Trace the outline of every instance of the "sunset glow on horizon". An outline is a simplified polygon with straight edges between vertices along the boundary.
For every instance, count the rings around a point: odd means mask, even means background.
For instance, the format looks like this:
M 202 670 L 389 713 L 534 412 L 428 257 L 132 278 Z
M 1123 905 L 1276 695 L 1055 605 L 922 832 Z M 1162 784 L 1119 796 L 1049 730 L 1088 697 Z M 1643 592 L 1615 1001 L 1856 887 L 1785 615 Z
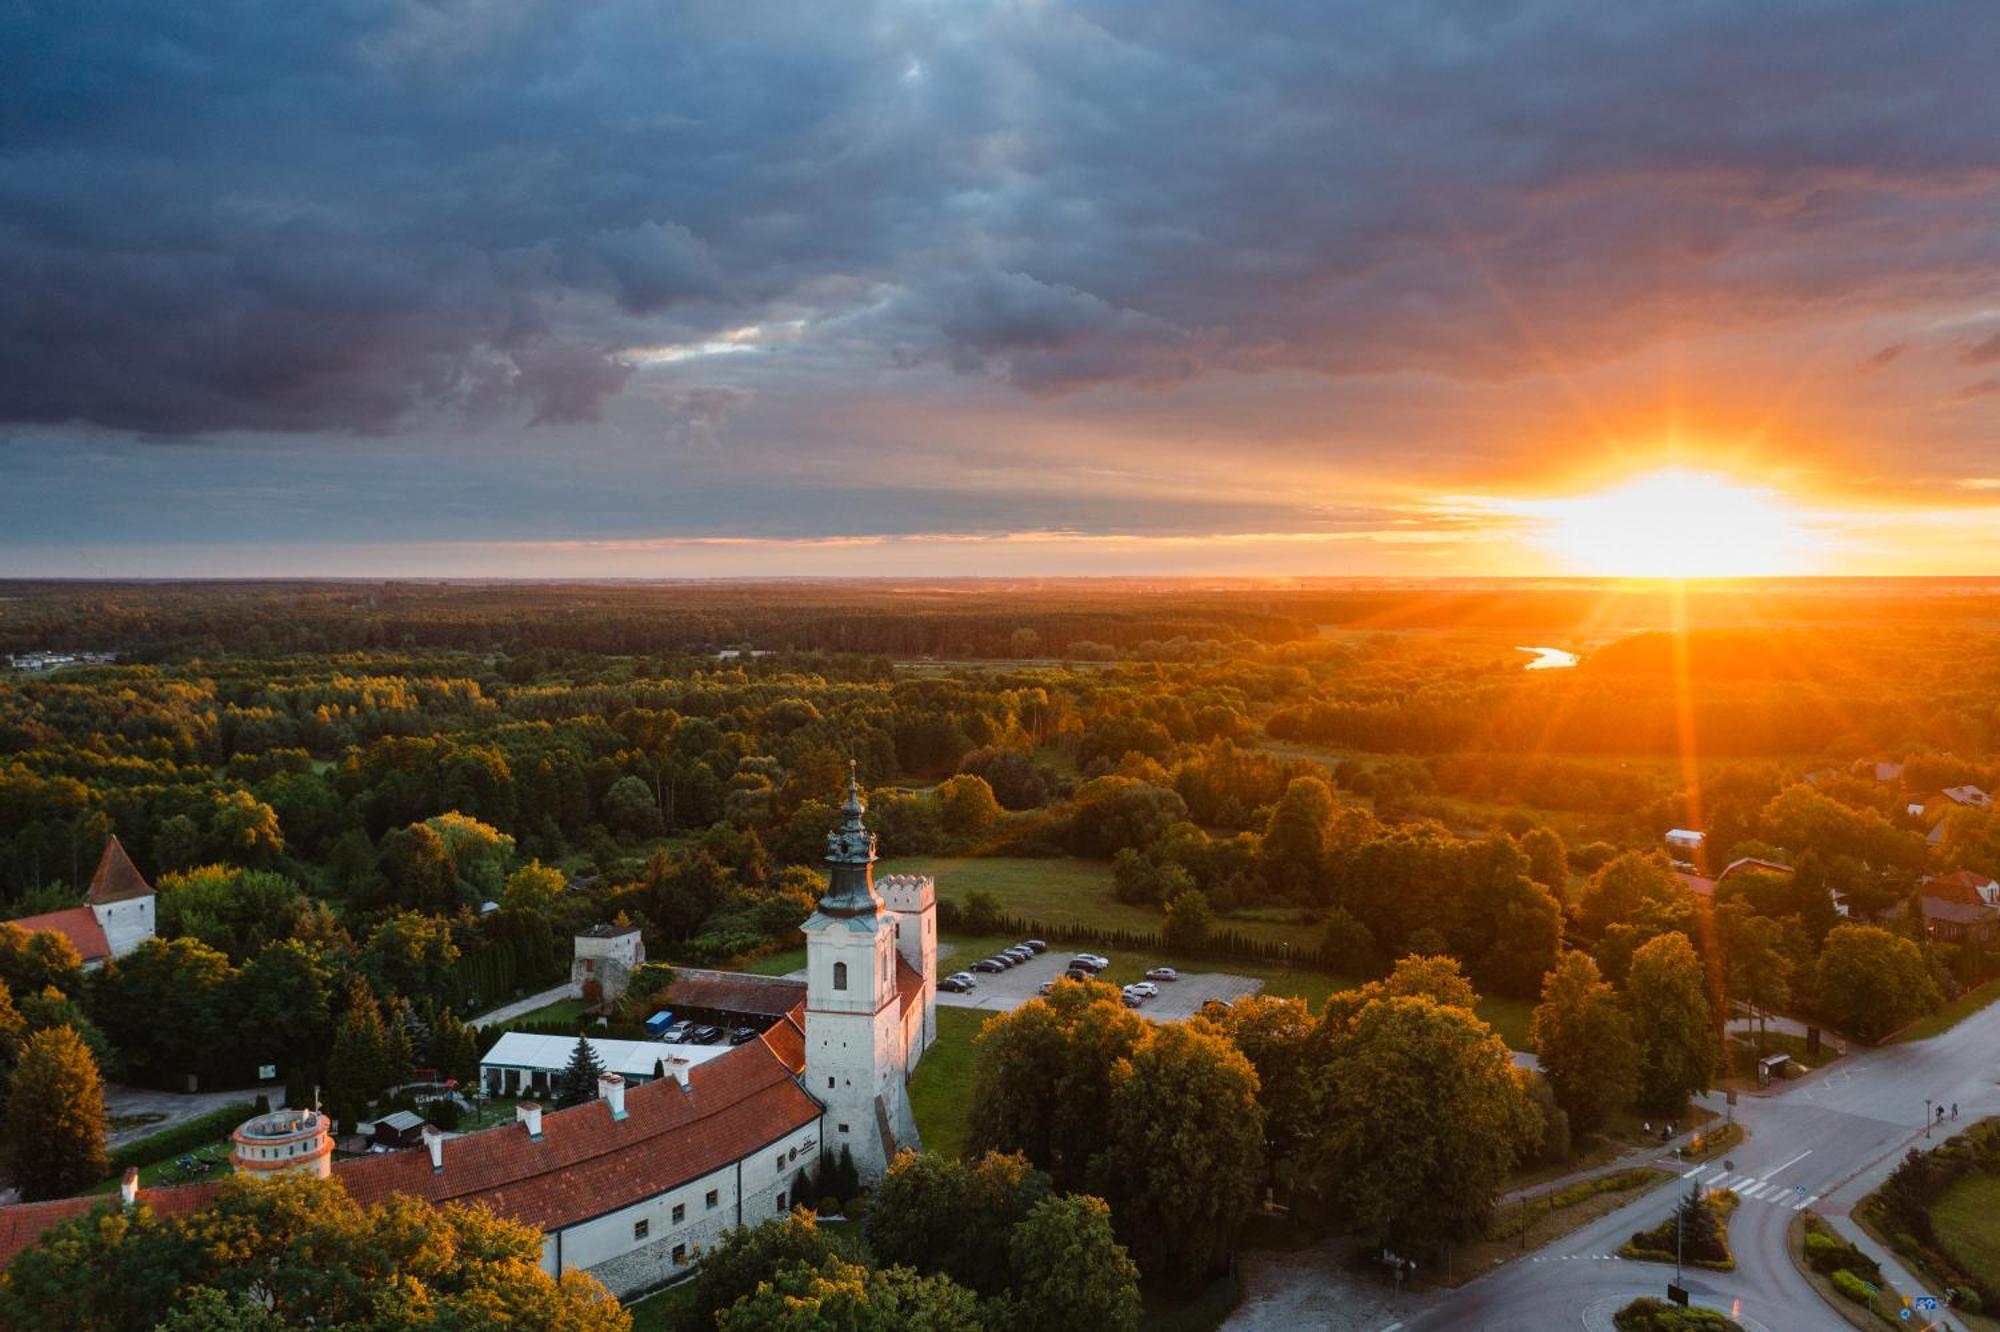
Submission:
M 1747 484 L 1718 473 L 1670 467 L 1637 475 L 1605 489 L 1573 497 L 1520 503 L 1516 508 L 1537 523 L 1534 539 L 1556 554 L 1568 571 L 1582 575 L 1672 579 L 1759 576 L 1821 572 L 1814 562 L 1815 544 L 1800 513 L 1775 491 Z

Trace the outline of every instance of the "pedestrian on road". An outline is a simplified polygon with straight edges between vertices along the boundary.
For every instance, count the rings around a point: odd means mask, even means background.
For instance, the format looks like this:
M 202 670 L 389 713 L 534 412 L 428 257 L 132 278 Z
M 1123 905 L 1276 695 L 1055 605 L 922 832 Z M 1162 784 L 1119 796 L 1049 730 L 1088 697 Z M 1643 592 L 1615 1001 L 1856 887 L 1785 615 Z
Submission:
M 1957 1103 L 1952 1103 L 1951 1108 L 1951 1118 L 1955 1121 L 1959 1116 L 1959 1111 Z

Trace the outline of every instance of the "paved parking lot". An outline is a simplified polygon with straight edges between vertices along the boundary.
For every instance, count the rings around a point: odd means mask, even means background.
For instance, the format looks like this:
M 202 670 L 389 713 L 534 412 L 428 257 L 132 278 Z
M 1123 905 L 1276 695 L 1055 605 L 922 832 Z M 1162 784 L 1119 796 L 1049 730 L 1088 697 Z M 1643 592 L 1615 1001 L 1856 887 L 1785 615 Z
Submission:
M 962 994 L 939 990 L 938 1004 L 1007 1012 L 1037 995 L 1041 984 L 1062 976 L 1071 957 L 1079 950 L 1052 946 L 1048 952 L 997 975 L 975 973 L 976 987 L 971 993 Z M 1182 973 L 1178 981 L 1159 983 L 1160 995 L 1145 1002 L 1138 1011 L 1143 1015 L 1163 1022 L 1190 1017 L 1210 998 L 1231 999 L 1261 990 L 1262 980 L 1225 973 Z M 939 979 L 958 970 L 969 970 L 979 957 L 954 953 L 938 958 Z

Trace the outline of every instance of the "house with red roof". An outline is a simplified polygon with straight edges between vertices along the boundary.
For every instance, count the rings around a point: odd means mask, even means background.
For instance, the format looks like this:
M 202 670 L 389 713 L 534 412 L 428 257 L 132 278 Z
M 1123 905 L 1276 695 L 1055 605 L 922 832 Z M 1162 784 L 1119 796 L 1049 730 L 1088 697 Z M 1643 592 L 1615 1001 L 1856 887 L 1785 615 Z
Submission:
M 424 1127 L 422 1148 L 331 1161 L 329 1174 L 365 1205 L 402 1193 L 434 1203 L 473 1203 L 542 1230 L 546 1271 L 587 1271 L 620 1295 L 673 1280 L 731 1229 L 786 1213 L 804 1176 L 826 1153 L 848 1152 L 864 1179 L 875 1180 L 901 1146 L 919 1146 L 906 1080 L 935 1036 L 936 893 L 928 876 L 888 876 L 878 892 L 873 875 L 875 838 L 864 829 L 859 788 L 851 780 L 842 823 L 828 838 L 832 882 L 809 921 L 807 982 L 696 973 L 685 996 L 720 1011 L 751 1013 L 786 1005 L 759 1037 L 704 1058 L 660 1060 L 662 1075 L 641 1083 L 607 1070 L 595 1101 L 554 1112 L 521 1100 L 514 1124 L 455 1136 Z M 36 1242 L 49 1227 L 97 1208 L 147 1204 L 164 1215 L 186 1215 L 214 1199 L 214 1183 L 141 1191 L 130 1171 L 120 1198 L 74 1198 L 0 1208 L 0 1264 Z M 287 1166 L 329 1167 L 300 1148 L 299 1112 L 274 1112 L 239 1129 L 237 1150 L 266 1153 L 249 1165 L 267 1175 Z M 116 866 L 108 880 L 110 904 L 140 900 L 118 894 Z
M 108 838 L 84 898 L 84 906 L 19 918 L 7 922 L 31 933 L 49 931 L 63 935 L 76 949 L 90 970 L 130 953 L 155 934 L 155 891 L 138 870 L 115 835 Z

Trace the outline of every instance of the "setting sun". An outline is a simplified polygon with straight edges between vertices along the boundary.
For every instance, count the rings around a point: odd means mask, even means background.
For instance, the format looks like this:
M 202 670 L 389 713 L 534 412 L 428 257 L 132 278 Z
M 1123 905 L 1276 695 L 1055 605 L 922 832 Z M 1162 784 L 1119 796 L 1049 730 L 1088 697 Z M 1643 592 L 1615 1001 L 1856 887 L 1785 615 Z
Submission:
M 1810 545 L 1801 515 L 1774 491 L 1745 484 L 1715 473 L 1669 468 L 1638 475 L 1612 488 L 1591 494 L 1524 504 L 1520 509 L 1543 524 L 1536 538 L 1575 573 L 1642 578 L 1690 578 L 1801 573 Z

